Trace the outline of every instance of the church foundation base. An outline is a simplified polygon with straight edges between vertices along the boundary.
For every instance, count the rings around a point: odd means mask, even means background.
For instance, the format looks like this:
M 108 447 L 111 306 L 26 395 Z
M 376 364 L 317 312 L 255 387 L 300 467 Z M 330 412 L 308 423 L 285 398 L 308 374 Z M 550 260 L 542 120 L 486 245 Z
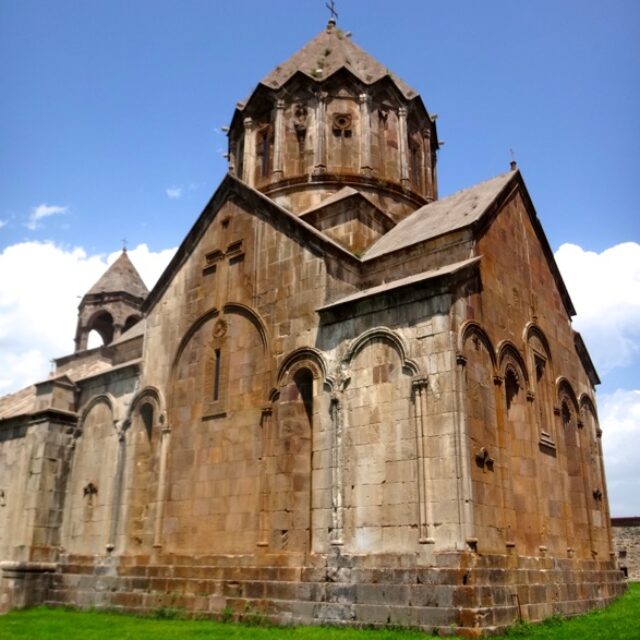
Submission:
M 444 635 L 483 636 L 497 633 L 520 620 L 538 621 L 554 615 L 569 616 L 606 606 L 626 590 L 621 573 L 612 562 L 491 555 L 453 552 L 437 555 L 437 566 L 418 566 L 415 556 L 372 555 L 368 556 L 320 555 L 207 556 L 203 557 L 170 555 L 159 557 L 139 556 L 118 557 L 64 556 L 50 580 L 50 587 L 43 600 L 46 604 L 111 609 L 138 613 L 170 610 L 204 618 L 264 620 L 279 624 L 340 625 L 377 627 L 396 626 L 410 627 Z

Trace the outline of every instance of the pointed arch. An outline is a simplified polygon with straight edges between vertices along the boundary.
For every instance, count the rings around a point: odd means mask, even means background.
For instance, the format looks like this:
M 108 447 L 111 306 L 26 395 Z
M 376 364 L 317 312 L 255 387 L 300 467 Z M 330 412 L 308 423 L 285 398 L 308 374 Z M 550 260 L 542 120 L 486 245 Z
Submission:
M 217 317 L 220 313 L 219 309 L 215 308 L 211 308 L 205 312 L 194 321 L 183 336 L 179 344 L 172 362 L 172 370 L 174 370 L 179 361 L 182 354 L 185 348 L 195 333 L 204 323 L 213 318 Z
M 529 378 L 528 369 L 523 357 L 515 344 L 508 340 L 502 340 L 498 346 L 498 356 L 499 370 L 505 375 L 507 368 L 512 368 L 521 387 L 529 389 Z
M 119 413 L 117 404 L 113 395 L 107 392 L 100 394 L 92 397 L 84 404 L 80 411 L 80 421 L 79 419 L 80 430 L 82 430 L 85 419 L 93 407 L 100 403 L 105 403 L 111 411 L 113 417 L 114 427 L 119 421 Z
M 497 363 L 496 352 L 492 342 L 487 333 L 480 324 L 474 321 L 466 321 L 461 326 L 458 333 L 458 351 L 463 354 L 466 342 L 469 338 L 474 337 L 480 341 L 485 347 L 490 357 L 494 371 L 497 369 Z
M 300 347 L 290 352 L 283 360 L 279 366 L 277 372 L 277 386 L 279 387 L 292 377 L 298 369 L 305 367 L 310 369 L 314 377 L 320 380 L 332 390 L 334 383 L 332 378 L 328 376 L 328 369 L 326 361 L 321 351 L 312 347 Z
M 403 368 L 407 370 L 412 375 L 421 375 L 420 367 L 412 360 L 408 358 L 408 350 L 402 338 L 397 334 L 391 330 L 385 327 L 375 327 L 364 332 L 351 342 L 343 359 L 343 364 L 349 364 L 357 355 L 370 341 L 379 340 L 386 342 L 392 346 L 399 354 Z
M 100 309 L 94 313 L 86 325 L 85 331 L 88 337 L 92 331 L 96 331 L 101 337 L 104 346 L 108 345 L 114 340 L 115 326 L 115 320 L 111 312 L 106 309 Z
M 592 398 L 586 393 L 582 393 L 578 399 L 578 403 L 581 410 L 586 410 L 590 411 L 596 421 L 599 422 L 596 407 L 594 402 Z
M 557 396 L 559 405 L 564 397 L 567 398 L 571 401 L 572 407 L 577 416 L 579 413 L 579 405 L 577 397 L 572 386 L 566 377 L 561 376 L 556 381 Z
M 125 422 L 128 427 L 132 416 L 139 407 L 146 403 L 151 404 L 154 410 L 154 414 L 158 423 L 163 424 L 166 420 L 166 406 L 163 393 L 157 387 L 153 386 L 147 386 L 138 392 L 134 397 L 129 406 Z
M 523 333 L 523 340 L 525 344 L 529 345 L 529 341 L 533 338 L 537 338 L 543 346 L 545 353 L 544 355 L 548 358 L 549 362 L 552 362 L 552 355 L 549 342 L 545 334 L 537 324 L 533 322 L 528 322 L 525 326 Z
M 262 341 L 265 354 L 270 354 L 270 343 L 268 331 L 265 322 L 258 313 L 246 305 L 236 302 L 229 302 L 223 305 L 223 309 L 224 313 L 236 313 L 245 317 L 254 325 L 259 334 Z

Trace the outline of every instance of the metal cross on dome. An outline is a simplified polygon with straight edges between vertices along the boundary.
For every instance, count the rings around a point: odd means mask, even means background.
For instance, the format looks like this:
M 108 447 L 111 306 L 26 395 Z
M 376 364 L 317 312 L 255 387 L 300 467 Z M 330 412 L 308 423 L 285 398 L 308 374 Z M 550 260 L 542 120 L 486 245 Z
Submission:
M 331 16 L 330 20 L 337 21 L 338 17 L 338 14 L 335 9 L 335 0 L 330 0 L 324 4 L 329 9 Z

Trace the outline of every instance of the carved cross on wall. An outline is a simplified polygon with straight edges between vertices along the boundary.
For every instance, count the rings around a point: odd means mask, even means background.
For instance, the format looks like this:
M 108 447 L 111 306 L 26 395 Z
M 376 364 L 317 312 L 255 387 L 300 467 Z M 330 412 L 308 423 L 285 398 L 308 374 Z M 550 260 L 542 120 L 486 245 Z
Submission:
M 494 459 L 490 455 L 488 449 L 483 446 L 476 454 L 476 463 L 479 467 L 483 469 L 483 472 L 492 471 L 494 470 Z
M 244 257 L 243 240 L 238 240 L 229 244 L 226 250 L 216 249 L 206 254 L 205 259 L 205 266 L 202 272 L 206 275 L 214 273 L 218 270 L 220 264 L 225 258 L 232 264 L 239 261 Z
M 89 482 L 83 489 L 83 497 L 88 497 L 88 504 L 93 506 L 93 498 L 98 492 L 98 488 L 93 482 Z

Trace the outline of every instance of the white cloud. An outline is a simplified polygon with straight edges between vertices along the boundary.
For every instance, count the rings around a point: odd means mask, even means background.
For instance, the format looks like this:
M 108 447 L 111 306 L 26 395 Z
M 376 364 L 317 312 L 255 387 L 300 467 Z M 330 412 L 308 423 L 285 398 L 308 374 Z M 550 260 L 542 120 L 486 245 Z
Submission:
M 183 191 L 182 187 L 170 187 L 165 190 L 167 195 L 170 199 L 179 199 L 182 197 L 182 193 Z
M 120 253 L 116 252 L 106 257 L 102 255 L 88 255 L 83 248 L 66 249 L 49 242 L 25 242 L 7 247 L 0 255 L 0 394 L 4 394 L 44 378 L 49 374 L 49 359 L 72 352 L 79 299 L 98 279 Z M 151 251 L 143 244 L 129 251 L 129 256 L 148 286 L 152 287 L 175 251 L 171 249 L 158 252 Z
M 577 245 L 563 244 L 554 255 L 577 311 L 573 326 L 582 333 L 598 369 L 605 374 L 614 368 L 630 365 L 640 354 L 640 243 L 628 242 L 613 246 L 600 253 L 586 251 Z
M 8 222 L 8 220 L 6 220 L 0 219 L 0 228 L 4 227 Z
M 640 389 L 632 390 L 620 389 L 611 394 L 598 396 L 600 422 L 603 432 L 603 443 L 611 516 L 640 516 L 640 502 L 638 498 L 640 491 L 640 477 L 637 468 L 640 457 Z
M 50 205 L 43 203 L 35 207 L 33 207 L 29 219 L 25 224 L 26 227 L 31 230 L 35 230 L 39 226 L 39 222 L 44 218 L 54 215 L 67 213 L 68 209 L 68 206 Z

